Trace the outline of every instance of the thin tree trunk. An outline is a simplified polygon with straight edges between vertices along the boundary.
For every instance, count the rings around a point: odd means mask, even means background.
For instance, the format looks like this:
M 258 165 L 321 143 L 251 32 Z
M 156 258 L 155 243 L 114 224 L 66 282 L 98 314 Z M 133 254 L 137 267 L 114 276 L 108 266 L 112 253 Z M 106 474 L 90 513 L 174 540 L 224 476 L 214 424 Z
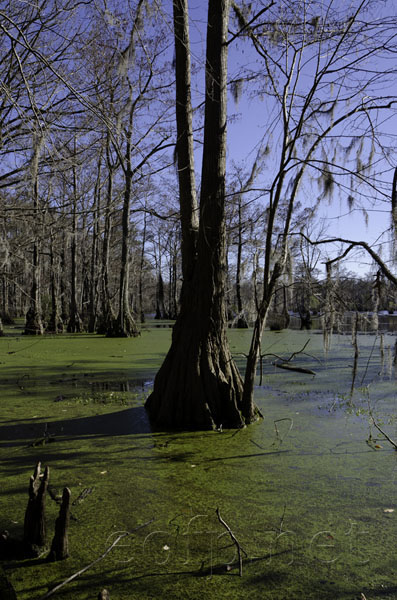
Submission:
M 79 259 L 78 272 L 80 272 L 81 289 L 77 297 L 78 314 L 80 315 L 83 329 L 88 320 L 87 315 L 87 309 L 89 304 L 90 294 L 90 258 L 88 258 L 87 246 L 87 211 L 83 209 L 81 217 L 81 224 L 80 229 L 81 233 L 79 237 Z
M 156 312 L 155 319 L 167 319 L 168 317 L 164 302 L 164 284 L 162 276 L 161 271 L 159 271 L 157 279 L 156 294 Z
M 243 307 L 241 293 L 241 273 L 242 251 L 242 214 L 241 197 L 239 194 L 238 201 L 238 237 L 237 254 L 236 277 L 236 296 L 238 316 L 237 321 L 237 328 L 241 329 L 248 328 L 247 321 L 243 311 Z
M 122 165 L 125 182 L 121 224 L 122 228 L 121 261 L 119 283 L 119 310 L 117 318 L 113 320 L 111 326 L 107 332 L 107 336 L 114 337 L 134 337 L 140 334 L 131 313 L 130 304 L 129 284 L 130 268 L 129 252 L 130 240 L 130 213 L 132 190 L 132 183 L 133 173 L 131 156 L 132 150 L 132 136 L 134 111 L 135 103 L 132 102 L 129 114 L 129 121 L 127 127 L 124 132 L 126 146 L 124 156 L 124 161 Z
M 177 269 L 178 265 L 177 260 L 177 250 L 174 243 L 172 258 L 172 274 L 170 284 L 170 295 L 171 293 L 170 303 L 169 318 L 176 319 L 178 310 L 177 309 L 178 304 L 177 299 Z
M 139 310 L 140 318 L 140 322 L 143 323 L 145 322 L 144 306 L 143 301 L 143 279 L 145 259 L 145 246 L 146 242 L 147 222 L 147 215 L 145 210 L 144 214 L 144 219 L 142 237 L 141 253 L 140 257 L 139 270 L 138 295 Z M 145 208 L 146 210 L 146 200 L 145 202 Z
M 130 217 L 131 189 L 131 180 L 132 174 L 130 160 L 130 133 L 127 131 L 127 139 L 126 162 L 127 164 L 125 176 L 125 187 L 122 214 L 122 242 L 121 261 L 119 291 L 119 310 L 118 315 L 107 335 L 113 337 L 134 337 L 140 334 L 130 311 L 129 292 L 129 274 L 130 270 L 129 259 L 129 236 L 130 230 L 129 221 Z
M 244 381 L 244 388 L 242 405 L 243 405 L 242 411 L 247 424 L 253 421 L 257 418 L 257 410 L 254 401 L 254 385 L 258 362 L 260 357 L 262 336 L 267 316 L 274 291 L 275 285 L 281 275 L 282 269 L 276 262 L 269 283 L 265 280 L 263 284 L 264 288 L 261 302 L 257 309 L 257 316 L 254 325 L 250 348 L 247 359 Z
M 63 323 L 67 323 L 69 316 L 69 311 L 68 313 L 69 303 L 67 297 L 67 290 L 66 279 L 68 270 L 67 267 L 66 255 L 67 251 L 67 238 L 64 230 L 62 237 L 62 246 L 60 260 L 60 291 L 61 313 L 61 319 Z
M 67 331 L 70 333 L 78 333 L 82 331 L 83 327 L 78 309 L 77 294 L 77 178 L 75 166 L 73 164 L 73 205 L 72 228 L 72 236 L 70 252 L 71 252 L 71 286 L 70 309 L 69 319 L 67 327 Z
M 98 333 L 105 333 L 111 329 L 112 324 L 116 318 L 113 309 L 111 299 L 109 279 L 109 263 L 112 223 L 112 204 L 114 176 L 114 167 L 111 161 L 110 154 L 110 142 L 108 137 L 106 148 L 108 175 L 107 193 L 103 237 L 102 253 L 101 274 L 102 311 L 97 330 Z
M 10 310 L 10 295 L 9 270 L 9 266 L 7 263 L 4 268 L 4 274 L 2 278 L 2 309 L 1 313 L 3 322 L 5 324 L 13 324 L 14 322 Z M 13 302 L 12 309 L 12 313 L 14 316 L 18 314 L 18 310 L 16 302 L 16 298 L 12 295 Z
M 60 316 L 59 307 L 59 297 L 57 265 L 54 256 L 54 247 L 53 249 L 54 242 L 52 234 L 50 237 L 50 245 L 49 249 L 50 255 L 50 278 L 51 300 L 51 313 L 49 321 L 47 325 L 46 332 L 59 333 L 63 331 L 63 324 Z
M 32 283 L 30 297 L 30 306 L 26 315 L 26 319 L 24 333 L 26 335 L 42 335 L 44 331 L 43 329 L 41 309 L 41 275 L 40 254 L 41 244 L 40 237 L 42 232 L 40 230 L 41 216 L 39 212 L 38 171 L 37 173 L 40 148 L 40 143 L 36 142 L 36 147 L 34 151 L 34 155 L 32 160 L 33 182 L 32 192 L 33 198 L 33 213 L 35 217 L 35 223 L 36 227 L 35 236 L 32 253 Z
M 97 320 L 98 294 L 98 266 L 99 254 L 98 250 L 99 230 L 99 219 L 101 207 L 101 162 L 102 156 L 100 156 L 98 163 L 98 174 L 94 194 L 95 204 L 93 208 L 92 242 L 91 247 L 90 287 L 89 292 L 88 317 L 88 331 L 91 333 L 95 332 Z

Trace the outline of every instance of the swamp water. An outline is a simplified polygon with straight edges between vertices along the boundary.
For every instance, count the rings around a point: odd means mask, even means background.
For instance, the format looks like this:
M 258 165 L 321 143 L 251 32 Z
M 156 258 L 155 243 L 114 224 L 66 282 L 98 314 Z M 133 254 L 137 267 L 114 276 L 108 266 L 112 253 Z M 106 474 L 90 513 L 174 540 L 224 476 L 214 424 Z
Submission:
M 397 454 L 386 440 L 367 445 L 370 429 L 369 407 L 392 439 L 397 437 L 394 419 L 396 412 L 395 374 L 382 363 L 376 336 L 359 336 L 360 354 L 356 393 L 349 399 L 353 352 L 349 336 L 335 336 L 328 357 L 323 356 L 321 334 L 302 332 L 265 333 L 262 351 L 265 356 L 263 386 L 256 388 L 256 399 L 265 419 L 241 431 L 165 433 L 151 431 L 142 403 L 170 340 L 169 329 L 148 329 L 137 340 L 115 340 L 86 335 L 45 338 L 39 341 L 10 336 L 0 339 L 1 395 L 0 446 L 1 474 L 0 529 L 8 529 L 14 536 L 21 536 L 29 477 L 37 460 L 50 467 L 50 483 L 57 491 L 68 485 L 74 502 L 85 488 L 93 490 L 84 500 L 73 505 L 69 536 L 71 557 L 64 562 L 47 564 L 42 559 L 5 563 L 6 572 L 21 600 L 37 600 L 58 584 L 102 555 L 121 533 L 149 523 L 124 539 L 101 561 L 52 596 L 70 600 L 94 599 L 103 587 L 109 588 L 111 600 L 160 599 L 222 599 L 307 600 L 368 598 L 397 599 L 396 567 Z M 286 358 L 303 347 L 309 337 L 306 353 L 296 356 L 293 363 L 316 371 L 316 376 L 281 371 L 271 366 L 272 353 Z M 237 553 L 215 512 L 217 507 L 248 556 L 243 563 L 243 577 L 238 576 Z M 249 332 L 228 332 L 237 361 L 249 345 Z M 50 541 L 59 506 L 47 497 L 48 536 Z M 394 345 L 394 338 L 384 339 L 384 348 Z M 54 441 L 48 444 L 46 430 Z

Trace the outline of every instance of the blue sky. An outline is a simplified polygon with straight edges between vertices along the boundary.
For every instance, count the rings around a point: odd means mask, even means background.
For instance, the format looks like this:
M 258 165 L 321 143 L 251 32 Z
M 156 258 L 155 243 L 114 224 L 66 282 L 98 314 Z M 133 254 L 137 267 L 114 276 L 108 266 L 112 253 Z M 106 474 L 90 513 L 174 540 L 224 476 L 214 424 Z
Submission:
M 381 155 L 381 144 L 393 146 L 393 136 L 397 129 L 395 109 L 393 108 L 373 117 L 361 119 L 355 118 L 345 122 L 336 132 L 343 137 L 343 148 L 349 144 L 349 135 L 363 136 L 362 153 L 364 162 L 370 151 L 371 139 L 369 122 L 373 123 L 377 130 L 377 153 L 374 160 L 376 165 L 373 169 L 373 186 L 365 189 L 361 181 L 353 183 L 353 195 L 357 196 L 356 203 L 350 208 L 346 201 L 347 192 L 338 193 L 337 188 L 330 196 L 322 198 L 317 209 L 317 223 L 326 226 L 328 237 L 343 237 L 355 240 L 363 240 L 375 245 L 375 249 L 383 252 L 383 258 L 387 258 L 387 244 L 390 236 L 381 234 L 390 227 L 389 190 L 391 195 L 392 169 L 397 160 L 390 152 L 384 161 Z M 268 160 L 256 184 L 266 187 L 277 169 L 278 138 L 281 134 L 280 126 L 275 121 L 277 106 L 271 95 L 256 93 L 260 86 L 257 81 L 254 86 L 245 84 L 238 105 L 229 98 L 228 147 L 228 161 L 249 167 L 256 154 L 256 148 L 263 138 L 269 137 L 275 160 Z M 191 45 L 194 66 L 203 66 L 204 62 L 206 15 L 207 4 L 193 0 L 190 4 L 191 30 Z M 231 45 L 229 55 L 229 76 L 233 77 L 242 67 L 254 70 L 264 69 L 262 60 L 252 48 L 250 41 Z M 368 76 L 372 81 L 368 88 L 359 90 L 357 98 L 352 98 L 350 102 L 341 101 L 335 110 L 348 111 L 354 102 L 360 102 L 360 95 L 367 102 L 368 95 L 377 96 L 384 93 L 389 96 L 397 91 L 392 76 L 383 78 L 379 84 L 375 75 Z M 393 33 L 381 28 L 381 20 L 394 15 L 394 9 L 389 4 L 378 2 L 376 13 L 365 12 L 361 19 L 367 19 L 369 26 L 368 44 L 372 43 L 380 31 L 394 45 Z M 303 96 L 306 84 L 310 87 L 317 59 L 315 44 L 313 49 L 305 50 L 302 55 L 305 62 L 298 84 Z M 321 195 L 317 185 L 306 176 L 300 190 L 300 199 L 305 205 Z M 344 263 L 347 269 L 363 274 L 371 267 L 371 262 L 365 257 L 357 260 L 357 253 L 351 255 Z M 380 72 L 394 69 L 394 65 L 388 60 L 367 56 L 365 63 L 366 69 Z M 336 63 L 336 71 L 344 62 L 349 62 L 353 53 L 365 55 L 366 49 L 362 45 L 365 38 L 361 35 L 359 49 L 353 49 L 350 55 L 342 56 Z M 330 4 L 344 11 L 347 16 L 359 5 L 359 1 L 344 2 L 338 0 Z M 204 69 L 200 69 L 198 77 L 195 81 L 195 100 L 202 98 L 204 86 Z M 324 86 L 317 96 L 318 101 L 324 101 L 332 83 L 329 75 Z M 354 169 L 355 153 L 347 158 L 337 157 L 343 167 Z M 353 82 L 359 86 L 361 82 L 358 75 L 351 70 L 349 86 Z M 318 58 L 325 63 L 329 55 L 325 50 Z M 276 47 L 269 49 L 276 56 L 281 56 L 281 50 Z M 330 255 L 339 249 L 339 244 L 329 248 Z M 324 8 L 329 5 L 328 1 L 316 5 Z M 198 172 L 201 166 L 197 163 L 196 167 Z

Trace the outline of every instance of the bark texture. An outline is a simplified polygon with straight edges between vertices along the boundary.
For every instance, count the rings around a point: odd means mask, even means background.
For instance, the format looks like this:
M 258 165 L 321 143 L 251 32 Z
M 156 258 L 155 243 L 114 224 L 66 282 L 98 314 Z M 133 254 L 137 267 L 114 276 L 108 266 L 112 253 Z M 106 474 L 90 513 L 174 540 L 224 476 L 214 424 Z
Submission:
M 31 476 L 29 484 L 29 499 L 25 514 L 24 525 L 24 542 L 29 549 L 33 550 L 37 547 L 43 547 L 46 542 L 45 502 L 49 476 L 49 470 L 47 466 L 42 476 L 41 471 L 41 463 L 38 461 L 33 475 Z
M 200 224 L 198 230 L 194 174 L 190 89 L 190 62 L 187 0 L 174 0 L 174 13 L 176 60 L 176 95 L 178 140 L 177 147 L 181 213 L 183 282 L 181 296 L 181 310 L 174 327 L 171 348 L 155 380 L 154 389 L 146 404 L 151 419 L 158 425 L 173 428 L 212 429 L 221 425 L 225 427 L 240 427 L 245 424 L 241 413 L 242 391 L 242 380 L 231 356 L 226 335 L 225 285 L 226 281 L 225 184 L 226 154 L 226 112 L 227 34 L 229 7 L 229 1 L 210 0 L 208 11 L 205 116 L 200 205 Z
M 69 555 L 68 534 L 68 530 L 70 519 L 70 502 L 71 492 L 66 486 L 63 491 L 62 501 L 59 513 L 55 523 L 55 533 L 52 541 L 51 548 L 48 558 L 49 561 L 65 560 Z

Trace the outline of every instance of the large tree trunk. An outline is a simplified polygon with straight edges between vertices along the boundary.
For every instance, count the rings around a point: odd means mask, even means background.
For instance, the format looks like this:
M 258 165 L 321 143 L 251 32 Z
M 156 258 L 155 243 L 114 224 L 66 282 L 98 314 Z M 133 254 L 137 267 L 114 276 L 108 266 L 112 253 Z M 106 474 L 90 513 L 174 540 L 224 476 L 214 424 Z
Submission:
M 241 427 L 245 423 L 241 413 L 243 388 L 241 378 L 230 352 L 226 335 L 225 289 L 226 245 L 225 218 L 226 116 L 227 31 L 229 7 L 229 1 L 210 0 L 208 12 L 205 116 L 200 208 L 200 224 L 197 246 L 195 242 L 196 220 L 190 92 L 190 66 L 187 0 L 174 0 L 174 24 L 175 30 L 177 95 L 176 99 L 178 142 L 177 146 L 181 209 L 183 278 L 181 309 L 174 328 L 171 348 L 155 380 L 154 389 L 146 404 L 150 417 L 156 424 L 169 427 L 190 428 Z

